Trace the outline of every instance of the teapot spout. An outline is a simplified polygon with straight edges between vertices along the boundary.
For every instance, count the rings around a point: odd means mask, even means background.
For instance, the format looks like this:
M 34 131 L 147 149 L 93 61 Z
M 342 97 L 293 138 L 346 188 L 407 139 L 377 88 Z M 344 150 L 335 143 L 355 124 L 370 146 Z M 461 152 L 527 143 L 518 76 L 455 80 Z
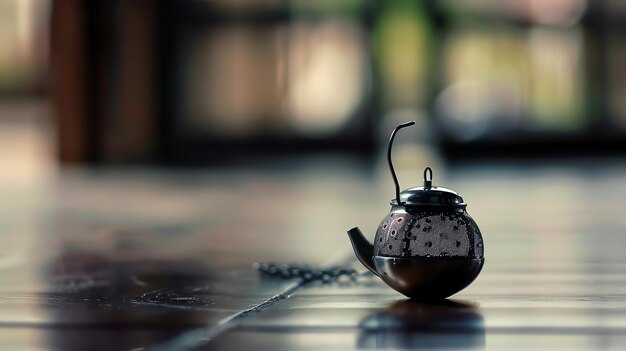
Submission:
M 373 245 L 367 240 L 358 227 L 354 227 L 347 232 L 351 242 L 354 251 L 359 261 L 369 270 L 373 273 L 378 276 L 378 274 L 376 271 L 373 259 L 374 249 Z

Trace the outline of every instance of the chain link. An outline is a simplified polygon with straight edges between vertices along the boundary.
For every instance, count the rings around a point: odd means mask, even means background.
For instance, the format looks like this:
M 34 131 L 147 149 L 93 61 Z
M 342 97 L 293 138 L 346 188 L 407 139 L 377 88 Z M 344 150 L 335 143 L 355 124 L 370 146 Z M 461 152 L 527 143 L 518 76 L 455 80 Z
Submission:
M 278 277 L 284 279 L 300 278 L 305 282 L 309 282 L 319 280 L 323 282 L 330 282 L 338 279 L 343 276 L 348 276 L 352 281 L 356 280 L 359 274 L 355 269 L 338 266 L 331 267 L 324 269 L 317 268 L 307 265 L 288 264 L 266 263 L 256 263 L 252 266 L 258 271 L 264 275 Z

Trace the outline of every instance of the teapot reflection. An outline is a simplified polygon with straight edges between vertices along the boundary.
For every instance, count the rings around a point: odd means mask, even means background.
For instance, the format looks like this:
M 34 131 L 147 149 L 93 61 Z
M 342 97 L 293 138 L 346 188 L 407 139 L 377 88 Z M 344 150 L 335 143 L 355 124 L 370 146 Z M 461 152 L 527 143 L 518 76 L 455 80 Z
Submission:
M 410 300 L 406 300 L 395 303 L 384 310 L 369 316 L 360 322 L 359 326 L 361 331 L 357 340 L 358 348 L 392 348 L 430 349 L 485 348 L 485 337 L 484 320 L 478 307 L 468 302 L 447 300 L 425 303 Z

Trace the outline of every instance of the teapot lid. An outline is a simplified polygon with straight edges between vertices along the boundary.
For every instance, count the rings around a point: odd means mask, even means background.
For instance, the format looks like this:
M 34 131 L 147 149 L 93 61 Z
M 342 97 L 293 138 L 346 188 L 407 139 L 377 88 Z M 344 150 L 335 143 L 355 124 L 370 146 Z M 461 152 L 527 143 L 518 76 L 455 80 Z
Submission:
M 407 206 L 465 206 L 464 200 L 459 194 L 452 190 L 442 187 L 432 186 L 432 169 L 428 166 L 424 172 L 424 186 L 406 189 L 399 194 L 400 205 Z M 392 205 L 398 205 L 398 199 L 393 199 L 391 202 Z

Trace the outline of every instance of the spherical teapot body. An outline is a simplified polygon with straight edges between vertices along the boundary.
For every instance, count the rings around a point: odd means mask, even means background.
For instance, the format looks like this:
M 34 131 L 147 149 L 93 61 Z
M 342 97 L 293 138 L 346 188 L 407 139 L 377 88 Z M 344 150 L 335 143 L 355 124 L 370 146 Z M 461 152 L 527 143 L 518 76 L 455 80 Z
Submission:
M 376 272 L 385 283 L 397 291 L 411 298 L 424 300 L 445 298 L 462 290 L 474 281 L 479 274 L 484 264 L 484 248 L 482 236 L 477 225 L 464 208 L 407 208 L 403 206 L 393 206 L 391 212 L 383 219 L 376 232 L 373 262 Z
M 358 259 L 365 267 L 378 276 L 388 285 L 406 296 L 417 299 L 442 299 L 457 293 L 473 282 L 480 272 L 484 263 L 484 248 L 483 239 L 477 224 L 466 211 L 466 204 L 461 196 L 452 190 L 432 185 L 432 170 L 428 166 L 424 171 L 424 186 L 407 189 L 401 192 L 391 159 L 391 152 L 394 136 L 399 129 L 413 125 L 414 121 L 397 126 L 391 134 L 387 155 L 389 167 L 395 186 L 395 197 L 391 202 L 391 212 L 383 218 L 378 228 L 373 246 L 357 228 L 352 228 L 348 232 L 353 248 Z

